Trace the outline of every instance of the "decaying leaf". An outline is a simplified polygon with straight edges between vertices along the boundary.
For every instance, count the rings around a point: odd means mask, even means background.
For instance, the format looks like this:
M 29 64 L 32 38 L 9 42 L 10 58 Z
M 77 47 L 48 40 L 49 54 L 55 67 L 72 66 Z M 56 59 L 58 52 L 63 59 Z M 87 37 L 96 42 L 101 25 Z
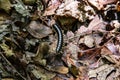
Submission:
M 13 6 L 16 10 L 17 12 L 24 16 L 29 16 L 30 14 L 28 10 L 27 10 L 25 6 L 21 0 L 15 0 L 18 2 L 15 4 L 13 4 Z
M 56 15 L 59 16 L 65 16 L 66 17 L 67 16 L 72 17 L 79 20 L 79 21 L 83 22 L 87 19 L 92 19 L 93 18 L 95 13 L 91 7 L 84 4 L 84 1 L 83 4 L 81 0 L 81 2 L 75 1 L 68 1 L 70 2 L 63 3 L 61 4 L 56 12 Z M 89 12 L 90 10 L 93 15 L 89 15 Z M 80 6 L 80 11 L 79 9 Z M 86 10 L 86 14 L 85 12 Z M 87 12 L 88 10 L 88 14 Z
M 70 71 L 69 70 L 67 67 L 63 66 L 54 66 L 56 67 L 51 67 L 51 70 L 57 72 L 61 74 L 66 74 Z
M 56 9 L 57 9 L 60 4 L 60 1 L 58 0 L 51 0 L 49 5 L 47 9 L 45 11 L 43 15 L 46 16 L 55 14 Z
M 94 46 L 94 40 L 92 36 L 90 35 L 84 37 L 84 41 L 85 45 L 86 45 L 91 48 L 92 47 Z
M 76 66 L 77 61 L 71 58 L 71 55 L 70 57 L 71 54 L 66 54 L 66 56 L 62 58 L 65 63 L 70 67 L 73 65 Z
M 39 23 L 40 22 L 34 21 L 33 20 L 27 28 L 28 32 L 34 37 L 40 39 L 47 36 L 52 33 L 52 30 L 48 27 L 44 25 Z
M 108 74 L 109 75 L 113 70 L 114 72 L 114 67 L 112 67 L 105 69 L 103 72 L 99 72 L 97 78 L 99 80 L 106 80 Z
M 6 56 L 9 57 L 15 54 L 12 50 L 11 48 L 10 50 L 10 47 L 4 43 L 2 43 L 1 45 L 0 43 L 0 47 L 3 49 Z
M 94 39 L 92 35 L 86 35 L 86 37 L 85 35 L 83 39 L 82 37 L 79 41 L 79 44 L 83 43 L 84 44 L 90 48 L 94 47 L 95 46 L 94 43 Z
M 8 34 L 8 31 L 7 33 L 8 29 L 8 27 L 7 29 L 8 25 L 1 25 L 0 28 L 0 40 L 4 40 L 3 39 L 6 34 Z
M 3 66 L 0 62 L 0 72 L 2 75 L 2 77 L 12 76 L 3 68 Z
M 0 28 L 0 33 L 1 33 L 5 31 L 7 31 L 7 29 L 8 25 L 1 25 Z
M 116 71 L 117 72 L 113 75 L 117 78 L 115 79 L 119 78 L 120 74 L 120 68 L 117 68 Z
M 79 73 L 79 69 L 75 66 L 73 64 L 70 68 L 71 73 L 75 76 L 77 77 Z
M 5 23 L 3 22 L 10 19 L 9 15 L 3 12 L 1 12 L 0 15 L 0 24 Z
M 93 20 L 92 20 L 88 26 L 88 31 L 94 30 L 92 31 L 97 30 L 105 30 L 105 27 L 107 23 L 102 20 L 103 19 L 98 17 L 100 16 L 96 15 Z
M 114 44 L 110 43 L 109 43 L 105 46 L 114 54 L 118 54 L 118 52 L 119 52 L 117 48 Z
M 116 69 L 111 65 L 105 64 L 106 65 L 102 65 L 102 66 L 97 68 L 93 70 L 89 70 L 88 74 L 89 76 L 89 78 L 91 78 L 95 77 L 99 80 L 106 80 L 107 76 L 113 71 Z
M 37 51 L 36 55 L 33 57 L 33 61 L 34 61 L 41 65 L 45 66 L 46 64 L 46 59 L 44 59 L 44 56 L 48 54 L 49 50 L 49 45 L 46 43 L 44 42 L 40 44 Z
M 74 37 L 74 33 L 72 31 L 68 31 L 67 34 L 68 39 L 69 38 Z
M 116 0 L 0 0 L 0 46 L 1 50 L 0 61 L 0 79 L 2 76 L 2 80 L 7 79 L 14 79 L 22 80 L 17 77 L 23 78 L 25 80 L 119 80 L 120 78 L 120 23 L 120 13 L 118 9 L 120 6 L 120 1 Z M 56 46 L 63 35 L 63 45 L 60 52 L 55 52 Z M 55 33 L 50 26 L 52 24 L 57 23 L 60 26 Z M 58 34 L 57 36 L 56 32 L 63 34 L 62 35 Z M 27 23 L 27 18 L 29 18 Z M 61 29 L 62 33 L 60 31 L 60 27 Z M 8 72 L 9 74 L 5 73 Z M 2 75 L 1 73 L 2 70 Z
M 76 35 L 77 34 L 78 35 L 82 33 L 87 32 L 88 28 L 84 26 L 81 26 L 77 31 Z
M 104 47 L 101 49 L 101 54 L 104 55 L 109 55 L 113 54 L 108 48 Z
M 113 63 L 117 65 L 118 67 L 120 65 L 120 61 L 119 63 L 120 59 L 120 56 L 112 55 L 102 55 L 103 58 L 107 60 L 111 63 Z
M 32 5 L 36 3 L 35 2 L 38 0 L 23 0 L 24 3 L 28 5 Z
M 2 9 L 6 11 L 8 13 L 9 13 L 12 6 L 12 3 L 11 5 L 10 0 L 0 0 L 0 9 Z
M 32 68 L 34 68 L 28 72 L 30 72 L 38 79 L 45 80 L 49 80 L 53 78 L 54 76 L 55 78 L 55 73 L 49 72 L 40 67 L 28 65 Z
M 99 10 L 103 9 L 105 7 L 103 6 L 111 3 L 114 3 L 118 0 L 88 0 L 89 4 L 90 3 Z
M 67 52 L 65 52 L 71 54 L 71 56 L 75 59 L 79 58 L 78 57 L 79 47 L 76 45 L 72 43 L 69 43 L 68 47 L 67 45 Z
M 67 25 L 68 25 L 67 27 L 67 31 L 69 28 L 70 30 L 72 23 L 73 25 L 76 20 L 75 18 L 68 16 L 64 17 L 66 16 L 56 16 L 57 18 L 60 22 L 62 26 L 60 27 Z M 66 29 L 65 28 L 65 30 L 66 30 Z

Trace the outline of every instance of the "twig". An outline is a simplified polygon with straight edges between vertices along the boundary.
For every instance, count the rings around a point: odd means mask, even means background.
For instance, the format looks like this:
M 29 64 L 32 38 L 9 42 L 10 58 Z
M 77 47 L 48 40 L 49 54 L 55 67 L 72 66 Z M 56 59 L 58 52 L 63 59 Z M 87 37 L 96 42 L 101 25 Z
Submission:
M 5 63 L 6 61 L 8 65 L 12 67 L 12 69 L 14 69 L 19 76 L 23 79 L 26 80 L 26 78 L 19 73 L 15 68 L 6 58 L 3 54 L 4 53 L 0 52 L 0 56 L 5 60 Z

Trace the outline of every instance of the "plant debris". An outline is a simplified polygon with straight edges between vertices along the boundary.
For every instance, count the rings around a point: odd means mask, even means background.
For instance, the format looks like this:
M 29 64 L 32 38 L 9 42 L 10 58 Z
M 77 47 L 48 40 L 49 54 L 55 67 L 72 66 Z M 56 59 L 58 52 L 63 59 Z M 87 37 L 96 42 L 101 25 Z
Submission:
M 0 80 L 119 80 L 120 78 L 120 0 L 0 0 Z

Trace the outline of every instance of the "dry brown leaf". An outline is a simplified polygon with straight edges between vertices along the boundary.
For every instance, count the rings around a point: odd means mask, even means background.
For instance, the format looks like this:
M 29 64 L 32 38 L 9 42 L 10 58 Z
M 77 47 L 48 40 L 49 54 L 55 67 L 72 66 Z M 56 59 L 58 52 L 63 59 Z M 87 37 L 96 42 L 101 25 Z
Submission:
M 99 45 L 102 41 L 103 37 L 98 34 L 93 34 L 94 40 L 95 40 L 95 44 L 98 48 L 100 45 Z
M 113 54 L 117 54 L 120 55 L 119 52 L 119 51 L 116 46 L 112 43 L 108 43 L 106 46 Z
M 93 36 L 89 35 L 88 35 L 84 37 L 84 44 L 90 48 L 94 47 L 94 41 Z
M 88 47 L 91 48 L 95 46 L 94 43 L 94 39 L 92 35 L 87 35 L 85 36 L 79 40 L 79 44 L 83 43 L 84 44 Z
M 61 4 L 57 10 L 55 16 L 56 14 L 57 18 L 63 17 L 70 18 L 68 20 L 64 21 L 59 21 L 63 23 L 60 24 L 62 24 L 67 21 L 68 21 L 70 25 L 71 21 L 73 24 L 74 20 L 75 19 L 76 19 L 80 21 L 80 22 L 84 22 L 84 21 L 93 19 L 95 14 L 95 12 L 92 7 L 84 3 L 86 2 L 82 1 L 79 1 L 69 0 L 65 0 L 65 2 Z M 70 19 L 70 23 L 69 21 Z
M 116 69 L 116 72 L 114 76 L 119 78 L 120 80 L 119 75 L 120 77 L 120 67 Z
M 116 55 L 120 55 L 120 45 L 118 44 L 116 45 L 117 51 L 118 54 Z
M 105 30 L 105 27 L 107 23 L 106 23 L 101 19 L 103 18 L 100 18 L 97 14 L 93 20 L 92 20 L 88 26 L 88 31 L 92 31 L 96 30 L 94 31 L 99 30 Z
M 52 30 L 48 27 L 44 25 L 39 23 L 40 22 L 34 21 L 32 21 L 27 28 L 28 31 L 33 37 L 38 38 L 39 38 L 39 39 L 47 36 L 52 33 Z
M 105 69 L 102 70 L 104 71 L 99 72 L 97 78 L 99 80 L 106 80 L 107 76 L 112 73 L 112 71 L 116 70 L 113 68 L 115 67 L 109 67 Z
M 85 25 L 82 26 L 78 29 L 76 34 L 79 35 L 82 33 L 85 34 L 83 33 L 87 33 L 87 34 L 92 32 L 93 31 L 104 31 L 105 30 L 105 26 L 108 24 L 105 22 L 100 18 L 99 17 L 97 14 L 89 24 L 88 27 L 83 26 Z
M 89 0 L 87 1 L 99 10 L 100 10 L 105 7 L 103 6 L 111 3 L 114 3 L 118 0 Z
M 120 57 L 118 58 L 117 56 L 117 60 L 115 55 L 114 55 L 103 55 L 101 56 L 110 62 L 113 63 L 117 65 L 119 65 L 119 61 Z
M 8 14 L 7 14 L 3 12 L 1 12 L 0 15 L 0 21 L 4 21 L 8 19 L 9 21 L 10 17 Z
M 73 65 L 76 66 L 76 61 L 75 60 L 71 58 L 70 54 L 66 54 L 66 56 L 61 59 L 69 66 Z
M 103 9 L 103 5 L 100 5 L 98 1 L 99 0 L 89 0 L 87 1 L 99 10 L 101 10 L 102 7 Z
M 49 51 L 49 47 L 48 43 L 44 42 L 40 44 L 36 53 L 34 57 L 32 57 L 33 61 L 41 65 L 45 66 L 46 64 L 46 59 L 43 59 L 44 55 L 47 55 Z
M 107 5 L 108 4 L 117 2 L 119 0 L 98 0 L 99 4 L 103 5 Z
M 31 64 L 27 65 L 33 69 L 28 71 L 33 74 L 33 77 L 34 75 L 36 79 L 39 80 L 39 79 L 44 80 L 49 80 L 53 78 L 53 76 L 54 78 L 56 74 L 52 72 L 50 72 L 40 67 L 33 65 L 29 65 Z
M 65 3 L 62 3 L 57 11 L 56 15 L 65 16 L 65 15 L 68 16 L 66 15 L 70 16 L 74 14 L 74 18 L 75 16 L 78 17 L 77 13 L 78 14 L 80 14 L 80 11 L 76 8 L 78 8 L 78 3 L 80 2 L 76 1 L 73 1 L 71 2 L 67 3 L 69 2 Z
M 89 69 L 90 67 L 91 69 L 99 67 L 100 64 L 98 60 L 97 62 L 93 63 L 94 64 L 89 65 Z
M 56 67 L 52 67 L 52 70 L 61 74 L 66 74 L 70 71 L 69 70 L 67 67 L 63 66 L 54 66 Z
M 90 78 L 96 77 L 97 79 L 98 80 L 106 80 L 108 74 L 109 74 L 114 70 L 116 69 L 111 65 L 105 64 L 93 70 L 89 70 L 88 75 L 89 75 L 89 79 Z
M 51 0 L 49 6 L 48 7 L 45 11 L 43 15 L 44 16 L 52 15 L 56 13 L 55 12 L 59 5 L 61 4 L 59 0 Z
M 103 47 L 101 50 L 101 54 L 104 55 L 108 55 L 113 54 L 107 47 Z
M 79 20 L 79 21 L 83 22 L 87 19 L 92 19 L 93 18 L 95 13 L 92 7 L 89 6 L 82 3 L 83 2 L 73 1 L 69 1 L 65 3 L 62 3 L 57 10 L 56 13 L 57 16 L 63 16 L 68 17 L 68 16 Z M 93 15 L 91 15 L 87 12 L 91 11 L 91 14 Z M 79 10 L 79 7 L 83 8 L 81 9 L 83 10 Z M 82 6 L 79 6 L 80 3 Z
M 0 0 L 0 9 L 5 10 L 8 14 L 10 12 L 12 5 L 10 2 L 10 0 Z
M 115 72 L 113 72 L 105 79 L 108 80 L 115 80 L 115 77 L 114 79 L 115 75 Z M 113 76 L 114 76 L 114 77 L 113 78 Z
M 68 31 L 67 34 L 68 39 L 69 38 L 73 38 L 74 37 L 74 33 L 72 31 Z
M 87 72 L 88 70 L 89 69 L 85 66 L 80 66 L 79 69 L 79 77 L 77 77 L 81 79 L 80 80 L 89 80 Z M 80 79 L 76 79 L 78 80 Z
M 66 51 L 68 52 L 65 52 L 71 54 L 71 56 L 75 59 L 79 58 L 78 57 L 79 47 L 76 45 L 72 43 L 69 43 L 67 46 L 67 50 Z
M 77 31 L 76 35 L 77 33 L 79 35 L 81 33 L 87 32 L 88 28 L 84 26 L 81 26 Z

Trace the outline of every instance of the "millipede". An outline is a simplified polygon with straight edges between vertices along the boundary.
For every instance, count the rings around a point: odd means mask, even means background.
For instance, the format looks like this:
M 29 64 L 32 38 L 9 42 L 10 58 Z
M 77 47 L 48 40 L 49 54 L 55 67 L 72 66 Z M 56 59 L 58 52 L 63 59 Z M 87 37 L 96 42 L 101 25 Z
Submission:
M 61 50 L 63 42 L 63 38 L 62 31 L 59 25 L 55 23 L 53 26 L 53 27 L 56 32 L 58 36 L 57 47 L 56 48 L 56 52 L 59 52 Z

